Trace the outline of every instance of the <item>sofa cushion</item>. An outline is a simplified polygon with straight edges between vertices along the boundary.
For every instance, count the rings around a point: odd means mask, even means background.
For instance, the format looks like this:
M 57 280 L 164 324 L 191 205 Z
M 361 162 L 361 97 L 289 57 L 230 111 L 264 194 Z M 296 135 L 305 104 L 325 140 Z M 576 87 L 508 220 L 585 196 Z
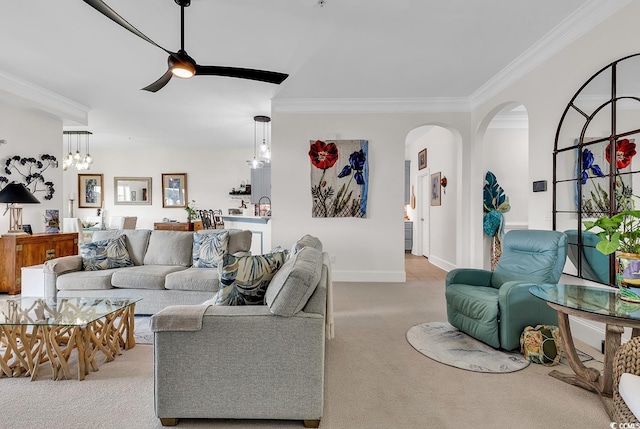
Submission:
M 227 252 L 229 239 L 229 231 L 223 230 L 217 233 L 204 233 L 206 234 L 195 233 L 193 239 L 193 251 L 192 255 L 193 259 L 193 267 L 198 268 L 216 268 L 221 261 L 223 257 Z
M 154 230 L 151 234 L 147 251 L 144 258 L 144 265 L 175 265 L 187 267 L 192 264 L 193 236 L 193 232 L 179 231 Z
M 117 288 L 140 289 L 148 289 L 161 290 L 165 289 L 165 279 L 168 274 L 178 271 L 184 270 L 187 268 L 177 265 L 144 265 L 142 266 L 132 267 L 114 272 L 112 279 L 112 285 Z
M 623 373 L 620 378 L 619 383 L 619 393 L 622 398 L 629 409 L 637 419 L 640 419 L 640 376 L 629 373 Z
M 228 253 L 233 254 L 240 252 L 250 252 L 251 248 L 252 240 L 252 232 L 249 230 L 232 229 L 220 230 L 202 230 L 197 233 L 204 234 L 214 234 L 221 231 L 229 231 Z
M 265 297 L 265 302 L 273 314 L 289 317 L 303 309 L 309 298 L 315 290 L 320 279 L 322 270 L 322 252 L 312 247 L 305 247 L 285 262 L 281 269 L 274 275 L 268 286 Z
M 269 282 L 277 271 L 281 268 L 287 258 L 287 252 L 279 252 L 260 255 L 237 257 L 229 254 L 225 255 L 220 273 L 220 288 L 214 297 L 215 305 L 264 305 L 264 297 Z
M 79 252 L 82 258 L 83 270 L 88 271 L 92 271 L 133 266 L 126 245 L 124 235 L 117 238 L 97 241 L 79 244 Z
M 134 230 L 130 229 L 123 230 L 102 230 L 93 232 L 92 241 L 97 241 L 105 239 L 116 238 L 123 235 L 126 237 L 126 246 L 131 259 L 135 265 L 142 265 L 149 242 L 151 231 L 143 229 Z
M 58 277 L 56 281 L 56 288 L 59 290 L 103 290 L 112 289 L 111 280 L 114 273 L 119 270 L 124 269 L 131 269 L 129 268 L 118 268 L 114 269 L 93 271 L 78 271 L 66 273 Z
M 302 248 L 307 247 L 312 247 L 322 252 L 323 250 L 322 244 L 320 240 L 316 237 L 306 234 L 297 241 L 294 245 L 292 249 L 291 253 L 294 254 L 301 250 Z
M 166 276 L 165 283 L 165 288 L 177 290 L 202 291 L 216 293 L 219 288 L 219 275 L 217 269 L 205 268 L 193 268 L 171 273 Z

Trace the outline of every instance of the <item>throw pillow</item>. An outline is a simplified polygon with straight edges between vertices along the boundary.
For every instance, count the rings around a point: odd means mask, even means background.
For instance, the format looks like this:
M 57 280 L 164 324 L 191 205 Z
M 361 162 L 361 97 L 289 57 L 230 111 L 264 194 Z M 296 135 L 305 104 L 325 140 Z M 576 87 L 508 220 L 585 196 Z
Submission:
M 220 288 L 214 297 L 215 305 L 263 305 L 266 290 L 271 279 L 284 263 L 288 252 L 279 252 L 261 255 L 238 257 L 228 254 L 224 255 L 222 267 L 220 271 Z
M 121 236 L 117 238 L 102 240 L 80 244 L 79 249 L 83 265 L 83 270 L 88 271 L 92 271 L 132 266 L 134 265 L 129 255 L 126 245 L 126 236 Z
M 312 247 L 305 247 L 289 258 L 284 265 L 274 276 L 270 283 L 265 296 L 265 302 L 273 314 L 289 317 L 302 310 L 315 290 L 322 274 L 322 252 Z
M 318 238 L 307 234 L 302 237 L 293 245 L 291 253 L 295 254 L 303 248 L 306 247 L 313 247 L 322 252 L 323 250 L 322 244 Z
M 534 328 L 530 326 L 525 327 L 520 339 L 521 352 L 525 358 L 534 363 L 538 363 L 547 366 L 553 366 L 559 363 L 562 356 L 562 343 L 558 327 L 550 325 L 538 325 Z
M 204 233 L 206 234 L 195 233 L 193 240 L 193 267 L 198 268 L 216 268 L 224 256 L 227 252 L 229 239 L 229 232 L 225 230 L 218 233 Z

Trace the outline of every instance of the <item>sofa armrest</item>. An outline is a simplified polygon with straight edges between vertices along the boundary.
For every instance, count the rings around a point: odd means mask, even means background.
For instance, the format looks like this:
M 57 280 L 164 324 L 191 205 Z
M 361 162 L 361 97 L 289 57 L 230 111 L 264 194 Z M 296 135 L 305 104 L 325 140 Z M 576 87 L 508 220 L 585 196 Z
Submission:
M 500 341 L 501 347 L 507 350 L 512 350 L 520 347 L 519 342 L 520 337 L 523 331 L 526 326 L 547 325 L 558 326 L 557 312 L 553 309 L 543 300 L 532 295 L 528 290 L 534 283 L 523 281 L 512 281 L 504 283 L 500 288 L 498 298 L 500 312 L 500 322 L 501 326 L 500 333 Z
M 154 333 L 155 411 L 158 418 L 222 418 L 320 420 L 323 408 L 325 331 L 323 315 L 301 311 L 290 317 L 274 316 L 266 306 L 211 306 L 205 311 L 201 329 L 197 331 L 164 331 Z M 260 405 L 247 407 L 246 404 Z
M 46 261 L 43 268 L 44 276 L 44 292 L 46 298 L 55 298 L 57 294 L 56 284 L 58 276 L 63 274 L 82 270 L 82 257 L 79 255 L 72 255 L 53 259 Z
M 463 284 L 475 286 L 484 286 L 486 287 L 491 285 L 491 279 L 493 272 L 488 270 L 467 268 L 458 268 L 450 271 L 446 276 L 445 283 L 447 286 L 451 284 Z

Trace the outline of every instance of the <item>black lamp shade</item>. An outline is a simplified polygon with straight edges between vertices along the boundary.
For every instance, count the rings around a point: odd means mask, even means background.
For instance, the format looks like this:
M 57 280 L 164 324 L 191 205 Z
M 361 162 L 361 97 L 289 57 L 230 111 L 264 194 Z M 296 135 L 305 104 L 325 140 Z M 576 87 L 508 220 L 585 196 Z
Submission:
M 28 190 L 24 184 L 20 183 L 13 182 L 5 186 L 0 192 L 0 203 L 5 203 L 34 204 L 41 202 Z

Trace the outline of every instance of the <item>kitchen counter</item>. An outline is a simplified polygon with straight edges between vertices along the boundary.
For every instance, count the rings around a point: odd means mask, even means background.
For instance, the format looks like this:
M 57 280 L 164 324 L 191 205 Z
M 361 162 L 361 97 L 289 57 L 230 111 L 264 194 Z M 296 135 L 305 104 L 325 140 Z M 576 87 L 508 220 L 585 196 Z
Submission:
M 225 221 L 241 222 L 252 223 L 260 223 L 267 224 L 271 218 L 270 216 L 264 216 L 260 217 L 256 216 L 232 215 L 223 215 L 222 218 Z

